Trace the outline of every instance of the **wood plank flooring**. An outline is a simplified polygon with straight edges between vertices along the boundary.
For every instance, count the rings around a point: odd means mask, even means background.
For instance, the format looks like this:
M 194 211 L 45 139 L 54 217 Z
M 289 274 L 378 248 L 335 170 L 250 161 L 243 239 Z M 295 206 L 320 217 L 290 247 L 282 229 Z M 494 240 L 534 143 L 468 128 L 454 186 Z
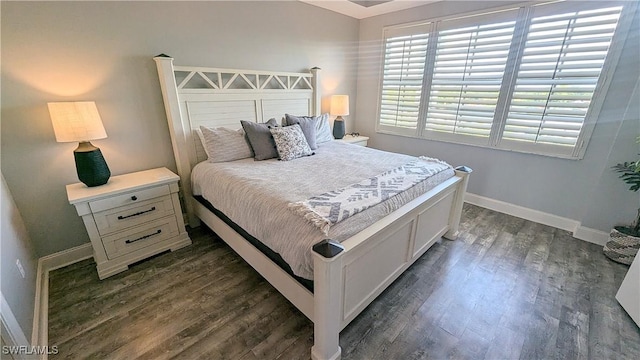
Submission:
M 340 334 L 344 359 L 640 359 L 640 330 L 613 298 L 629 267 L 609 261 L 602 253 L 601 247 L 572 238 L 568 232 L 465 204 L 459 240 L 443 240 L 436 244 Z M 172 253 L 166 253 L 134 265 L 127 271 L 100 282 L 92 259 L 50 272 L 49 307 L 49 346 L 57 345 L 60 352 L 54 359 L 308 359 L 313 340 L 313 325 L 213 233 L 203 226 L 189 231 L 194 245 Z

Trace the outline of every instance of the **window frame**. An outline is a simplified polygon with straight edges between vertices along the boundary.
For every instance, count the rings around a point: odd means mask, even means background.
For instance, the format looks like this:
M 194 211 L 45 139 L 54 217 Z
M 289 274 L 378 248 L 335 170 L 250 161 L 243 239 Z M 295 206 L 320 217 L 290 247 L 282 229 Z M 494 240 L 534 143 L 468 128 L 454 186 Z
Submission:
M 549 1 L 544 3 L 530 2 L 435 18 L 383 27 L 381 50 L 382 55 L 377 96 L 376 133 L 395 135 L 503 150 L 576 160 L 583 159 L 589 141 L 594 130 L 608 90 L 630 29 L 637 6 L 637 2 L 611 1 L 604 4 L 599 2 L 580 2 L 578 10 L 574 1 Z M 502 138 L 508 115 L 522 57 L 525 47 L 530 23 L 533 18 L 566 12 L 621 6 L 623 7 L 595 88 L 574 147 L 535 142 L 526 142 Z M 509 53 L 509 59 L 504 69 L 504 73 L 489 137 L 472 136 L 426 130 L 428 100 L 432 88 L 430 83 L 433 75 L 438 38 L 438 32 L 442 30 L 441 24 L 448 23 L 447 29 L 455 29 L 455 23 L 471 26 L 475 23 L 473 19 L 479 19 L 488 16 L 498 16 L 501 20 L 500 14 L 508 14 L 515 11 L 515 28 Z M 390 126 L 382 126 L 380 121 L 386 45 L 389 35 L 400 29 L 405 32 L 416 26 L 429 26 L 429 45 L 423 76 L 419 115 L 416 129 L 401 129 Z

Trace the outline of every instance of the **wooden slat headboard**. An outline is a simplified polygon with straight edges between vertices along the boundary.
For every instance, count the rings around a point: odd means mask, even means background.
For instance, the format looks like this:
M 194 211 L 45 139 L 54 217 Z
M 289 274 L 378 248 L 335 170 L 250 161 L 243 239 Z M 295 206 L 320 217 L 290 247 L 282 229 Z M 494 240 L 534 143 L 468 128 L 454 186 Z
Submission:
M 202 126 L 215 127 L 240 128 L 240 120 L 263 122 L 275 117 L 278 121 L 287 113 L 298 115 L 320 115 L 321 98 L 319 83 L 319 68 L 312 68 L 309 73 L 281 72 L 213 68 L 189 66 L 174 66 L 172 57 L 161 55 L 155 57 L 170 133 L 175 158 L 190 224 L 195 227 L 198 221 L 193 212 L 190 178 L 192 167 L 199 162 L 207 159 L 196 131 Z

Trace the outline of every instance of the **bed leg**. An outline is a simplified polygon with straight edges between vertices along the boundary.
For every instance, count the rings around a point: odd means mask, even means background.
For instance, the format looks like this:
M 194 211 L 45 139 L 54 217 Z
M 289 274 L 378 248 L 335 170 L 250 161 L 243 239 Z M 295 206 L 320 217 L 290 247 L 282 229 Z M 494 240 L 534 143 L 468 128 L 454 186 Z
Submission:
M 460 182 L 456 191 L 455 197 L 449 220 L 449 229 L 443 236 L 445 239 L 454 240 L 457 238 L 463 205 L 467 187 L 469 175 L 473 170 L 471 168 L 464 166 L 460 166 L 455 169 L 456 176 L 462 177 L 462 181 Z
M 344 249 L 339 243 L 328 240 L 324 240 L 313 246 L 314 268 L 314 344 L 311 350 L 311 359 L 316 360 L 339 360 L 341 356 L 341 349 L 339 345 L 339 333 L 341 329 L 343 288 L 342 283 L 342 260 L 341 253 Z

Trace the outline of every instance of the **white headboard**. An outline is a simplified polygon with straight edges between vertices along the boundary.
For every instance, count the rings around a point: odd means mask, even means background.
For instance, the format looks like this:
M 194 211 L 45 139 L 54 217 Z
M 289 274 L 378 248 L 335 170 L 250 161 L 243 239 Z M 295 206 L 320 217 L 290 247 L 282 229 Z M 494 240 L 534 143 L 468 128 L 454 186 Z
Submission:
M 186 209 L 191 225 L 197 225 L 197 220 L 193 213 L 190 178 L 192 167 L 206 157 L 196 131 L 201 126 L 214 127 L 241 128 L 240 120 L 264 122 L 274 117 L 279 123 L 285 113 L 300 115 L 320 115 L 321 95 L 319 89 L 319 68 L 314 68 L 308 73 L 278 72 L 212 68 L 189 66 L 174 66 L 173 58 L 163 55 L 155 57 L 176 163 L 184 194 Z

